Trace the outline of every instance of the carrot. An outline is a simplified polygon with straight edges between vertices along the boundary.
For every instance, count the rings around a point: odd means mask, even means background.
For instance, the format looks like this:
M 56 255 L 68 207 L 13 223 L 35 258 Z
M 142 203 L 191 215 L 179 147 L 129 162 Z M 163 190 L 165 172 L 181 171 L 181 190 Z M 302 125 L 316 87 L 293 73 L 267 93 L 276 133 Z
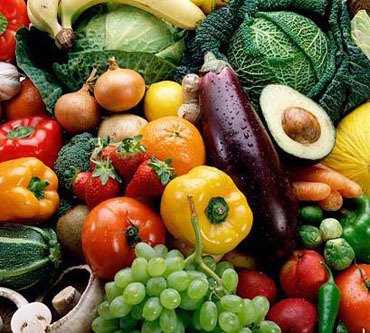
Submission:
M 344 177 L 333 170 L 324 169 L 320 167 L 313 166 L 313 167 L 302 168 L 300 169 L 296 169 L 291 172 L 292 177 L 294 181 L 309 182 L 317 182 L 326 184 L 330 186 L 334 190 L 341 190 L 346 186 L 345 182 Z
M 330 195 L 331 191 L 331 189 L 329 185 L 323 183 L 315 182 L 293 182 L 293 187 L 298 200 L 301 201 L 319 201 L 325 199 Z
M 319 200 L 319 204 L 323 210 L 328 211 L 337 211 L 342 207 L 343 203 L 343 199 L 341 194 L 337 191 L 336 190 L 332 190 L 330 194 L 327 198 L 320 201 Z
M 363 192 L 361 186 L 354 182 L 348 178 L 343 176 L 345 179 L 345 188 L 344 188 L 339 191 L 341 195 L 345 198 L 354 198 L 359 197 L 361 196 Z

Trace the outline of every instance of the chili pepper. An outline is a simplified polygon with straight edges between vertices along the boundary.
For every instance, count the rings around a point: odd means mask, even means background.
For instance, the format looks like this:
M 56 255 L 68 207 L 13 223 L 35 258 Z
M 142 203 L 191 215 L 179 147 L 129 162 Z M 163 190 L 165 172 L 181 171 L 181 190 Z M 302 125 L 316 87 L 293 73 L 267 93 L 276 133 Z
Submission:
M 23 157 L 36 157 L 48 166 L 52 168 L 57 157 L 58 153 L 62 146 L 62 131 L 60 126 L 56 121 L 44 116 L 36 116 L 34 117 L 27 117 L 11 121 L 8 122 L 0 126 L 0 162 Z
M 6 0 L 4 1 L 0 1 L 0 61 L 10 62 L 14 62 L 15 58 L 15 52 L 16 42 L 15 38 L 16 32 L 21 27 L 29 25 L 29 21 L 27 13 L 27 9 L 26 4 L 24 0 Z
M 334 327 L 339 309 L 340 301 L 340 291 L 338 287 L 335 283 L 332 273 L 330 269 L 325 263 L 321 263 L 326 269 L 328 271 L 329 277 L 328 281 L 324 284 L 323 284 L 319 290 L 319 299 L 318 303 L 319 311 L 319 323 L 318 325 L 319 329 L 319 333 L 331 333 L 334 331 Z
M 21 158 L 0 163 L 0 221 L 29 223 L 43 221 L 51 217 L 57 209 L 59 202 L 59 197 L 57 192 L 58 180 L 54 172 L 39 160 L 31 157 L 32 158 Z
M 343 233 L 342 237 L 350 244 L 354 251 L 356 256 L 356 259 L 366 263 L 370 263 L 370 198 L 365 195 L 361 196 L 361 197 L 348 200 L 345 207 L 349 209 L 342 210 L 342 215 L 339 220 L 343 228 Z

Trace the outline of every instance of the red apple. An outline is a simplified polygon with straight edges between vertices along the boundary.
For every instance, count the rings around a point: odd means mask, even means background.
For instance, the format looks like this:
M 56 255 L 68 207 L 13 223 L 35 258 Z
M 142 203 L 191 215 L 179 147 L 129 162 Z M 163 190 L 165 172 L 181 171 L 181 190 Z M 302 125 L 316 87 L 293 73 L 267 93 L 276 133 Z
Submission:
M 280 272 L 280 284 L 287 297 L 293 297 L 304 298 L 308 300 L 316 300 L 317 298 L 319 288 L 328 280 L 328 273 L 321 263 L 325 261 L 320 254 L 311 250 L 298 250 L 293 252 L 291 258 L 285 263 Z
M 274 303 L 276 299 L 277 295 L 277 289 L 274 281 L 268 276 L 261 272 L 243 269 L 238 271 L 238 275 L 239 279 L 237 290 L 236 292 L 239 297 L 251 299 L 259 295 L 264 296 L 269 300 L 270 304 Z
M 273 321 L 278 324 L 281 329 L 281 333 L 311 333 L 315 332 L 315 328 L 317 319 L 317 312 L 315 306 L 308 302 L 303 299 L 292 298 L 283 300 L 273 306 L 270 310 L 267 316 L 267 319 Z

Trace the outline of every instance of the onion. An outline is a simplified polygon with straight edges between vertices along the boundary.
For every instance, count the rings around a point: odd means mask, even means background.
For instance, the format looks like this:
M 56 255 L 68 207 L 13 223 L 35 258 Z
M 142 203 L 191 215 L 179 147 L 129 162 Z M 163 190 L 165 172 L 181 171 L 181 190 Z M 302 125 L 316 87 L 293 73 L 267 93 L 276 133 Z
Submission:
M 80 133 L 94 129 L 100 122 L 100 107 L 96 100 L 90 93 L 90 84 L 96 73 L 94 69 L 89 78 L 79 91 L 66 94 L 59 98 L 55 106 L 55 116 L 57 120 L 66 131 L 73 134 Z
M 118 66 L 114 58 L 110 58 L 109 63 L 110 65 L 107 71 L 100 76 L 97 81 L 94 88 L 94 94 L 97 101 L 102 107 L 110 111 L 117 112 L 126 111 L 138 105 L 145 93 L 145 82 L 142 76 L 138 73 L 129 69 L 123 69 Z

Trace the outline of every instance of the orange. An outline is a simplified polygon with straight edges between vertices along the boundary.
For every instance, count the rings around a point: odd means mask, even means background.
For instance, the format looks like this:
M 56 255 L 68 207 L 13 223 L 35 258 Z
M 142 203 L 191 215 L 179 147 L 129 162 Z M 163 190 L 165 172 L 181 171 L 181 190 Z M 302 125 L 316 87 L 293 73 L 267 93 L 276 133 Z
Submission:
M 32 116 L 47 115 L 46 108 L 39 91 L 29 78 L 27 78 L 21 82 L 21 90 L 15 97 L 10 100 L 5 102 L 5 115 L 8 120 L 13 120 L 25 117 Z
M 197 166 L 205 164 L 206 155 L 204 143 L 201 135 L 195 126 L 188 121 L 178 117 L 168 116 L 154 120 L 143 127 L 141 131 L 142 137 L 142 143 L 147 149 L 148 155 L 155 155 L 158 159 L 163 160 L 170 158 L 172 161 L 171 166 L 175 168 L 177 175 L 182 175 L 187 173 L 192 169 Z

